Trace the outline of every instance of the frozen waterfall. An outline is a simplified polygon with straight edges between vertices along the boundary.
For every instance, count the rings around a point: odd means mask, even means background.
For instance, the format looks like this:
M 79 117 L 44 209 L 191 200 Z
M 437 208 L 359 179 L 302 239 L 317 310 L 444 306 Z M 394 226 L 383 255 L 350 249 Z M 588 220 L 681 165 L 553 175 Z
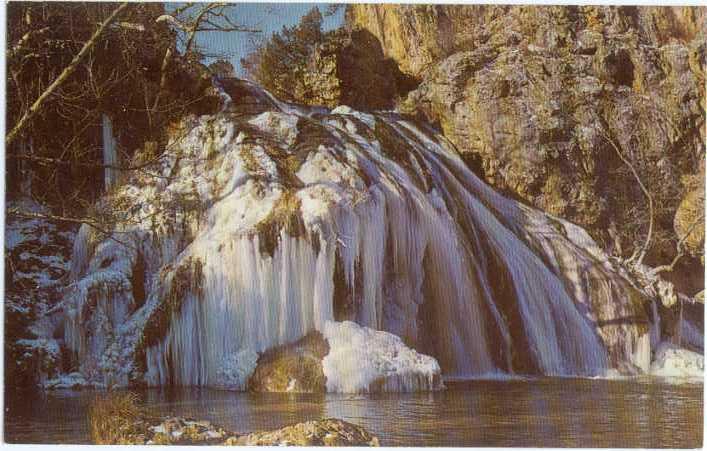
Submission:
M 130 204 L 119 237 L 131 250 L 114 241 L 77 243 L 72 273 L 76 277 L 64 300 L 66 341 L 86 376 L 98 381 L 144 381 L 151 385 L 229 385 L 254 364 L 252 355 L 295 340 L 314 330 L 323 331 L 328 321 L 350 321 L 399 336 L 406 345 L 436 358 L 446 376 L 473 377 L 507 374 L 600 375 L 610 368 L 639 373 L 650 368 L 650 324 L 640 296 L 582 229 L 499 195 L 473 174 L 439 133 L 392 113 L 365 114 L 343 107 L 330 111 L 284 105 L 248 82 L 223 83 L 232 102 L 219 114 L 184 120 L 152 174 L 133 173 L 112 199 Z

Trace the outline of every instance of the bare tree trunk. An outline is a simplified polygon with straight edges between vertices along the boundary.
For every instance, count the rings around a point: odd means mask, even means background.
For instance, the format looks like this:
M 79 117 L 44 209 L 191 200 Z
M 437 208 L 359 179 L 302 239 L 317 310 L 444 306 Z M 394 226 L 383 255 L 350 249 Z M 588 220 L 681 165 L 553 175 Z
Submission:
M 71 76 L 85 56 L 89 53 L 105 30 L 129 4 L 126 1 L 116 8 L 111 14 L 99 27 L 71 62 L 57 78 L 36 100 L 32 105 L 24 114 L 13 128 L 6 136 L 6 146 L 9 146 L 22 131 L 41 108 L 45 102 L 63 82 Z
M 623 163 L 627 165 L 648 201 L 649 211 L 649 226 L 646 239 L 637 257 L 636 263 L 640 265 L 643 261 L 651 243 L 654 224 L 654 210 L 653 199 L 650 193 L 640 178 L 633 164 L 625 157 L 617 144 L 602 129 L 597 128 L 600 134 L 604 137 L 606 141 L 610 143 Z M 634 253 L 630 260 L 635 258 L 636 254 Z
M 161 98 L 162 93 L 166 85 L 167 75 L 167 69 L 172 58 L 173 51 L 171 47 L 166 50 L 161 66 L 161 72 L 160 83 L 158 89 L 152 108 L 148 110 L 148 114 L 150 114 L 150 119 L 152 116 L 152 112 L 157 112 Z M 152 123 L 150 123 L 150 130 L 152 133 Z

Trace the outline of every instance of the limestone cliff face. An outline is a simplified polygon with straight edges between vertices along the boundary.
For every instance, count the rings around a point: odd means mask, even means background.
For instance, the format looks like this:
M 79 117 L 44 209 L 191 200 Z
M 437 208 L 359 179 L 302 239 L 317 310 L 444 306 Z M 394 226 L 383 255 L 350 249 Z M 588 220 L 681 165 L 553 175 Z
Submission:
M 490 40 L 501 44 L 504 38 L 519 33 L 528 43 L 544 46 L 554 43 L 559 45 L 568 44 L 562 40 L 576 41 L 578 31 L 587 28 L 601 32 L 605 27 L 608 33 L 634 32 L 645 41 L 661 46 L 672 41 L 688 42 L 694 39 L 704 26 L 705 9 L 690 7 L 599 7 L 592 6 L 546 7 L 473 5 L 414 5 L 392 4 L 354 4 L 347 9 L 347 21 L 350 27 L 368 30 L 381 42 L 385 55 L 397 61 L 402 71 L 421 78 L 428 67 L 457 51 L 472 48 L 479 40 Z
M 675 253 L 674 217 L 681 199 L 688 193 L 680 177 L 697 173 L 704 156 L 704 124 L 705 8 L 476 6 L 420 5 L 355 5 L 350 6 L 347 16 L 351 29 L 365 29 L 380 40 L 384 55 L 395 60 L 402 71 L 422 82 L 400 106 L 402 111 L 421 116 L 438 124 L 471 164 L 496 188 L 535 206 L 588 228 L 593 235 L 618 254 L 628 255 L 646 235 L 649 217 L 646 198 L 625 159 L 631 162 L 656 202 L 655 229 L 649 260 L 662 261 Z M 705 181 L 698 181 L 700 192 Z

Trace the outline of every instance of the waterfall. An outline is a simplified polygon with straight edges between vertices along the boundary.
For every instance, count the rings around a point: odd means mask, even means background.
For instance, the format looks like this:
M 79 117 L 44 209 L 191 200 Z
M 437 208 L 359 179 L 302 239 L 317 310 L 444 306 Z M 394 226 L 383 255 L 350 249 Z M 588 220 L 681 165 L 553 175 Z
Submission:
M 103 164 L 106 166 L 113 166 L 104 168 L 105 189 L 107 190 L 113 186 L 116 183 L 118 175 L 118 171 L 115 167 L 119 164 L 117 150 L 117 142 L 114 136 L 113 131 L 112 122 L 108 115 L 104 114 L 102 116 L 102 131 L 103 153 Z
M 121 230 L 121 241 L 130 240 L 136 250 L 124 251 L 118 243 L 78 244 L 72 271 L 76 281 L 65 299 L 67 341 L 78 356 L 84 373 L 97 372 L 116 380 L 141 380 L 151 385 L 223 385 L 244 388 L 243 375 L 250 371 L 259 352 L 294 341 L 332 321 L 350 321 L 399 336 L 406 345 L 437 358 L 445 376 L 484 377 L 508 374 L 599 375 L 614 367 L 626 372 L 644 372 L 650 365 L 649 319 L 640 296 L 587 234 L 578 227 L 499 195 L 467 168 L 451 145 L 437 132 L 393 113 L 364 114 L 343 106 L 330 111 L 283 104 L 250 83 L 224 84 L 232 102 L 218 114 L 184 120 L 186 136 L 174 137 L 153 178 L 136 172 L 119 190 L 135 207 Z M 137 255 L 144 255 L 147 296 L 143 303 L 135 301 Z M 104 116 L 104 133 L 111 125 Z

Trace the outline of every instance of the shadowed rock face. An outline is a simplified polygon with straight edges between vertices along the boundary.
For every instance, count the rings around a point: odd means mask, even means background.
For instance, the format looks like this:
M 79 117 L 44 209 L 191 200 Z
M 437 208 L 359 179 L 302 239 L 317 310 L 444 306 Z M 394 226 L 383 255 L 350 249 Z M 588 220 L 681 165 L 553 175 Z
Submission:
M 401 72 L 393 59 L 385 56 L 379 40 L 367 30 L 360 29 L 351 31 L 340 29 L 326 34 L 321 43 L 317 44 L 307 63 L 306 68 L 297 74 L 298 83 L 292 87 L 285 87 L 296 102 L 305 105 L 317 105 L 333 108 L 339 105 L 344 105 L 363 110 L 389 110 L 393 108 L 397 99 L 403 97 L 418 84 L 416 79 Z
M 574 7 L 411 5 L 354 5 L 348 7 L 349 26 L 366 30 L 380 41 L 385 56 L 394 60 L 403 72 L 422 81 L 400 106 L 403 111 L 419 115 L 436 124 L 464 155 L 466 161 L 494 187 L 527 203 L 585 227 L 608 250 L 627 257 L 646 235 L 648 219 L 646 198 L 609 140 L 613 141 L 634 164 L 653 195 L 657 206 L 655 234 L 648 263 L 668 262 L 675 253 L 674 215 L 688 189 L 680 183 L 682 175 L 697 174 L 704 158 L 704 119 L 705 9 L 656 7 Z M 685 279 L 680 288 L 691 294 L 699 291 L 701 283 Z M 704 188 L 702 175 L 699 190 Z

